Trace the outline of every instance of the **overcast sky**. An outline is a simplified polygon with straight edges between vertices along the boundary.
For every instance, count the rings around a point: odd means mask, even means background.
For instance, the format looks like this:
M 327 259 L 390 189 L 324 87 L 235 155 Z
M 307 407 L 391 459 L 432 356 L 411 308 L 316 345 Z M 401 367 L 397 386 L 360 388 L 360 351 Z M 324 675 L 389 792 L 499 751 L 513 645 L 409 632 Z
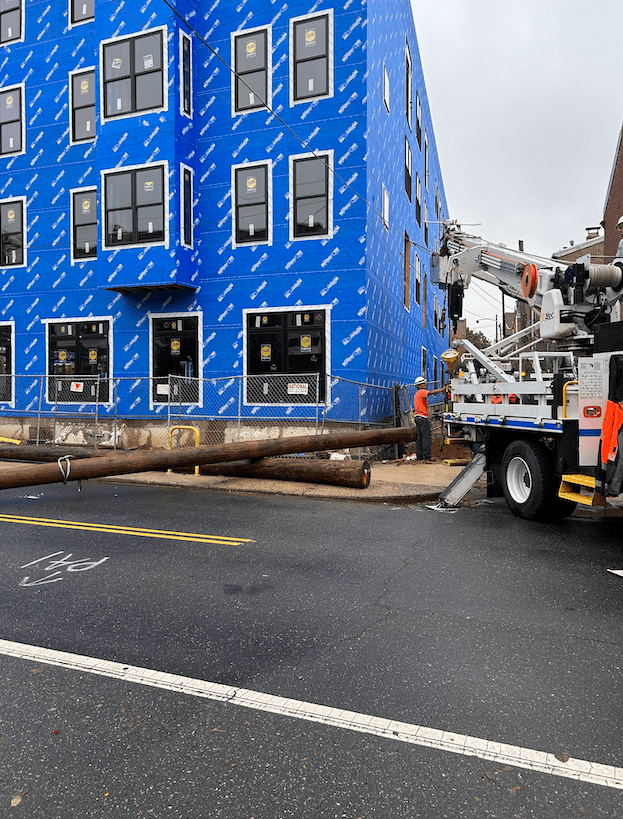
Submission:
M 450 217 L 461 223 L 468 232 L 514 247 L 522 239 L 526 251 L 545 255 L 586 238 L 586 228 L 600 224 L 623 116 L 623 1 L 617 0 L 411 0 Z M 497 294 L 478 298 L 469 293 L 467 323 L 493 338 Z M 485 318 L 477 326 L 475 312 Z M 471 289 L 483 293 L 483 284 Z

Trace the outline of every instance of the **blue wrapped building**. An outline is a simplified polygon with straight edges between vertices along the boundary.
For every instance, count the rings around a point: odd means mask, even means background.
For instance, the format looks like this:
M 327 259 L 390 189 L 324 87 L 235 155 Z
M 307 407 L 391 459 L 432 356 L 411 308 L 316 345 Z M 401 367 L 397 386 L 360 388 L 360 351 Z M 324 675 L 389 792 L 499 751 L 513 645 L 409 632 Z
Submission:
M 201 416 L 216 415 L 228 402 L 276 417 L 315 403 L 332 409 L 335 420 L 352 420 L 345 396 L 350 381 L 385 386 L 410 383 L 424 371 L 431 382 L 441 378 L 440 352 L 449 345 L 442 293 L 431 280 L 431 262 L 447 207 L 409 0 L 347 0 L 341 3 L 268 0 L 58 0 L 5 0 L 0 10 L 0 403 L 3 415 L 25 416 L 39 408 L 97 406 L 126 418 L 161 414 L 170 400 Z M 223 379 L 217 402 L 205 385 L 209 379 Z

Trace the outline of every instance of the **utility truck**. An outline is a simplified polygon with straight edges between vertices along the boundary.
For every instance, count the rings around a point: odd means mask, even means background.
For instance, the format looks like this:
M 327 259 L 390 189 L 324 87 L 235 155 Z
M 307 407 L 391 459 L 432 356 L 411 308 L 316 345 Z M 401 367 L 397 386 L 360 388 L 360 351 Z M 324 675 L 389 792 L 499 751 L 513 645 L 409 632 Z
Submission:
M 538 321 L 482 350 L 467 340 L 454 340 L 453 347 L 463 347 L 460 372 L 452 374 L 443 426 L 449 440 L 466 442 L 475 456 L 459 476 L 441 493 L 440 504 L 454 507 L 486 472 L 489 496 L 503 495 L 514 514 L 528 520 L 557 520 L 572 514 L 577 504 L 604 505 L 620 494 L 622 465 L 618 457 L 618 430 L 623 427 L 623 257 L 610 264 L 592 264 L 588 254 L 571 264 L 518 251 L 466 234 L 457 223 L 446 223 L 440 252 L 433 256 L 431 275 L 447 293 L 447 310 L 455 328 L 461 315 L 464 292 L 473 277 L 496 285 L 508 296 L 527 303 L 539 317 Z M 448 365 L 455 354 L 443 354 Z

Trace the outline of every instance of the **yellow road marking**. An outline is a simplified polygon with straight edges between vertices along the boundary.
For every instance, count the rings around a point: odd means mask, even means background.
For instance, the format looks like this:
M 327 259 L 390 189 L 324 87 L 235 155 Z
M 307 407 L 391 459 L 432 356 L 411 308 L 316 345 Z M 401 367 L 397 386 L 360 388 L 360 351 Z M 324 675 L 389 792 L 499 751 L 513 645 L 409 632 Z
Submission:
M 0 515 L 0 522 L 29 524 L 47 527 L 74 529 L 115 534 L 122 534 L 165 539 L 170 539 L 224 545 L 233 545 L 255 541 L 243 538 L 233 538 L 209 535 L 162 530 L 117 526 L 74 521 L 69 521 L 32 517 L 27 517 L 12 515 Z

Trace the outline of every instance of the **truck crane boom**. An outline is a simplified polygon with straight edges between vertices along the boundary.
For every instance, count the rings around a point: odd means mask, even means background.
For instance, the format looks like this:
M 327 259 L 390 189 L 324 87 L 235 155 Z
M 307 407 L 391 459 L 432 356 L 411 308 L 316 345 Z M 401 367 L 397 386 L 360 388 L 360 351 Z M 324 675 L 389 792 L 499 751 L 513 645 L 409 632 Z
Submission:
M 620 301 L 623 289 L 623 259 L 615 259 L 612 265 L 592 264 L 588 254 L 569 266 L 558 260 L 513 250 L 501 244 L 495 244 L 463 232 L 458 224 L 446 222 L 439 258 L 434 260 L 440 285 L 448 290 L 449 317 L 455 325 L 462 312 L 463 291 L 470 285 L 472 276 L 496 286 L 508 296 L 525 302 L 541 311 L 540 334 L 542 338 L 561 339 L 570 336 L 576 340 L 585 339 L 592 334 L 595 324 L 607 322 L 620 317 Z M 611 316 L 615 304 L 618 312 Z

